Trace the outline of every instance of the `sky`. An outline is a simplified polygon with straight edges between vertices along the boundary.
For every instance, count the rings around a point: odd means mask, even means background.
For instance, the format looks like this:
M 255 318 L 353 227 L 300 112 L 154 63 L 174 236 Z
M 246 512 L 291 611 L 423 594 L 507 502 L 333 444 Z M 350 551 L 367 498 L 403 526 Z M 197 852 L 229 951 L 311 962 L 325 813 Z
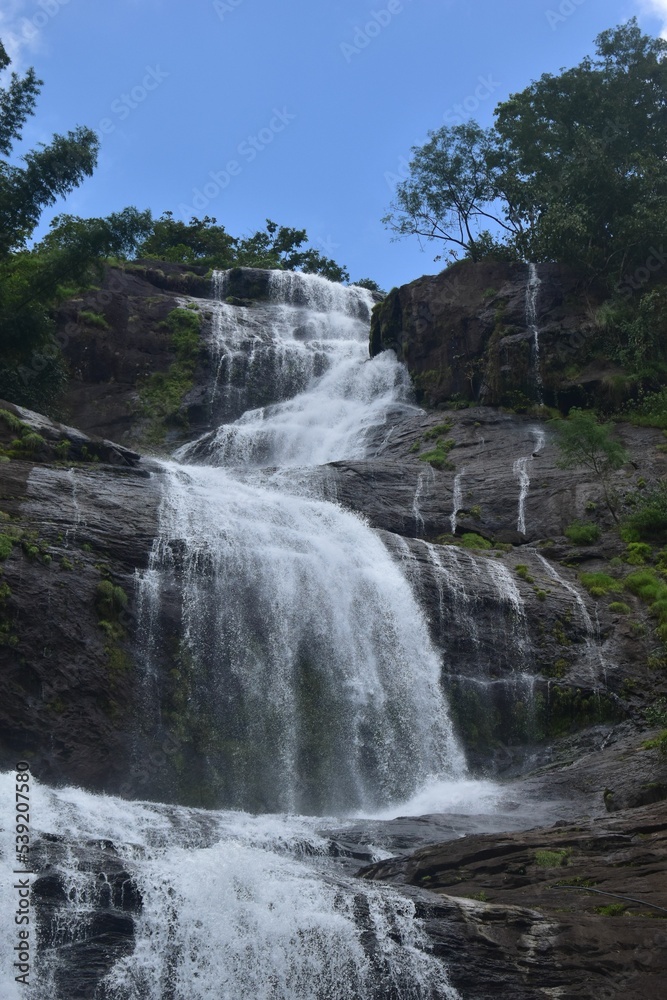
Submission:
M 43 217 L 42 232 L 53 215 L 63 211 L 95 217 L 133 205 L 158 215 L 168 208 L 179 218 L 212 215 L 234 235 L 246 235 L 263 226 L 266 219 L 307 230 L 311 244 L 349 268 L 352 280 L 370 276 L 386 289 L 441 270 L 433 243 L 421 248 L 414 237 L 396 242 L 380 220 L 388 210 L 396 183 L 405 174 L 412 147 L 426 141 L 428 131 L 471 118 L 491 125 L 495 105 L 543 74 L 575 64 L 593 50 L 596 34 L 636 14 L 645 32 L 667 35 L 667 0 L 376 0 L 211 0 L 0 0 L 0 35 L 20 71 L 33 64 L 44 85 L 36 113 L 23 133 L 27 148 L 83 123 L 97 130 L 101 140 L 99 164 L 93 177 Z

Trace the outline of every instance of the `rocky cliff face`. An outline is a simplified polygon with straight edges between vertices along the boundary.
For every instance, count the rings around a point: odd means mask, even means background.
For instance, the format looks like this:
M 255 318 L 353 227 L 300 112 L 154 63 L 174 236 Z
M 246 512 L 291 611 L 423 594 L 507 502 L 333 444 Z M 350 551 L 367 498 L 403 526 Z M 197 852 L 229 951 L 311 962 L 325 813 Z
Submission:
M 391 348 L 410 369 L 419 399 L 432 408 L 458 400 L 524 408 L 541 401 L 551 405 L 582 405 L 613 399 L 615 380 L 623 372 L 604 358 L 603 336 L 594 316 L 603 299 L 603 292 L 580 282 L 577 275 L 561 265 L 547 264 L 538 266 L 534 316 L 539 332 L 538 353 L 527 303 L 529 271 L 525 265 L 490 262 L 462 262 L 435 276 L 426 276 L 390 292 L 374 311 L 370 342 L 371 356 Z

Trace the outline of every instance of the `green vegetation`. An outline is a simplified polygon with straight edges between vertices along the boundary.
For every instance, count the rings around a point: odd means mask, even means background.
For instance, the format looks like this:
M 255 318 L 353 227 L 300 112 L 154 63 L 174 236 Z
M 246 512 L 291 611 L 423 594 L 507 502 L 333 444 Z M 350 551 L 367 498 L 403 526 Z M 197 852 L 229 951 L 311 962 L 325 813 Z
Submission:
M 102 329 L 110 329 L 109 325 L 104 316 L 100 313 L 89 310 L 81 310 L 78 314 L 78 320 L 84 324 Z
M 534 578 L 530 574 L 528 566 L 524 564 L 517 564 L 515 567 L 515 571 L 518 577 L 526 582 L 530 583 L 534 583 Z
M 463 547 L 468 549 L 485 550 L 489 550 L 493 548 L 493 543 L 476 533 L 465 533 L 456 541 Z
M 396 199 L 384 221 L 398 236 L 414 235 L 438 242 L 454 256 L 461 251 L 474 261 L 490 257 L 506 260 L 563 261 L 615 284 L 638 267 L 644 266 L 667 229 L 667 206 L 662 193 L 667 183 L 667 164 L 658 126 L 667 94 L 667 41 L 642 34 L 635 18 L 597 37 L 595 57 L 587 57 L 576 67 L 542 77 L 495 108 L 495 125 L 485 130 L 473 121 L 432 131 L 425 146 L 414 148 L 409 177 L 398 186 Z M 488 231 L 489 220 L 495 225 L 496 237 Z
M 575 545 L 588 545 L 598 541 L 600 534 L 600 529 L 597 524 L 581 522 L 577 521 L 566 527 L 564 532 L 567 538 Z
M 659 625 L 656 631 L 663 642 L 667 642 L 667 583 L 652 567 L 634 572 L 626 577 L 624 582 L 627 589 L 648 604 L 651 614 L 658 619 Z
M 172 213 L 168 211 L 153 223 L 149 234 L 136 248 L 137 257 L 187 264 L 195 264 L 210 268 L 223 269 L 242 267 L 294 270 L 321 275 L 333 281 L 343 282 L 349 279 L 348 271 L 314 249 L 305 247 L 308 238 L 306 231 L 282 226 L 270 220 L 266 220 L 266 227 L 245 238 L 232 237 L 213 217 L 193 218 L 187 223 L 175 220 Z M 356 284 L 380 290 L 371 279 L 363 279 Z
M 620 916 L 624 914 L 626 910 L 625 904 L 621 903 L 614 903 L 605 905 L 594 908 L 596 913 L 603 916 L 609 916 L 611 917 Z
M 622 615 L 626 615 L 630 614 L 632 610 L 629 605 L 623 602 L 611 602 L 608 607 L 609 611 L 614 614 Z
M 660 754 L 667 757 L 667 729 L 664 729 L 657 737 L 643 742 L 641 746 L 645 749 L 655 749 L 659 750 Z
M 546 868 L 560 867 L 568 864 L 571 849 L 559 849 L 557 850 L 537 850 L 535 856 L 535 862 L 538 866 Z
M 194 376 L 201 346 L 201 317 L 199 313 L 178 307 L 171 311 L 163 325 L 164 329 L 171 334 L 170 343 L 176 354 L 176 359 L 166 372 L 153 373 L 140 389 L 140 397 L 144 413 L 150 418 L 150 426 L 146 438 L 155 445 L 162 442 L 168 426 L 176 424 L 185 425 L 186 419 L 181 410 L 184 397 L 194 386 Z
M 127 595 L 121 587 L 115 585 L 109 580 L 103 580 L 97 586 L 95 600 L 96 608 L 103 619 L 107 619 L 114 620 L 123 609 L 127 606 L 128 600 Z
M 574 408 L 570 412 L 567 420 L 552 421 L 551 426 L 555 432 L 557 444 L 560 452 L 559 467 L 566 469 L 585 468 L 592 473 L 602 488 L 606 506 L 616 521 L 618 521 L 617 513 L 618 499 L 611 485 L 612 476 L 628 461 L 627 453 L 621 444 L 613 435 L 614 427 L 613 423 L 600 423 L 593 413 Z
M 623 591 L 624 587 L 623 582 L 607 574 L 600 572 L 590 572 L 580 574 L 580 579 L 582 584 L 589 592 L 594 597 L 603 597 L 610 593 Z
M 667 727 L 667 699 L 664 697 L 660 697 L 651 705 L 646 708 L 643 713 L 646 720 L 649 725 Z
M 635 494 L 631 497 L 626 499 L 633 503 L 634 509 L 623 518 L 621 528 L 622 536 L 626 542 L 650 541 L 662 543 L 667 542 L 667 482 L 661 481 L 651 490 Z
M 456 443 L 451 439 L 446 439 L 439 437 L 434 448 L 420 455 L 420 461 L 426 462 L 438 470 L 453 470 L 454 467 L 448 457 L 449 453 Z

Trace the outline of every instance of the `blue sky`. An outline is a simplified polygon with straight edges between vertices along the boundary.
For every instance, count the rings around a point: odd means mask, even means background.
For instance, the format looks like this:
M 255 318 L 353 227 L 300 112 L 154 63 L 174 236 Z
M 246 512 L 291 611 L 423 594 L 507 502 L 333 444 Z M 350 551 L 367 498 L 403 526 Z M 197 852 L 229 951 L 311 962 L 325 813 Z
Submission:
M 99 129 L 103 143 L 97 173 L 55 210 L 100 216 L 130 204 L 187 216 L 190 209 L 214 216 L 236 236 L 256 230 L 269 217 L 282 224 L 307 229 L 312 243 L 350 269 L 352 280 L 368 275 L 387 288 L 439 270 L 430 245 L 422 252 L 414 240 L 395 243 L 380 221 L 392 198 L 391 186 L 408 160 L 411 146 L 425 141 L 427 131 L 468 114 L 489 125 L 495 104 L 543 73 L 574 64 L 593 49 L 594 36 L 635 14 L 646 31 L 658 34 L 667 24 L 666 0 L 380 0 L 128 0 L 2 0 L 0 34 L 21 69 L 32 64 L 45 83 L 37 114 L 24 134 L 29 146 L 81 123 Z

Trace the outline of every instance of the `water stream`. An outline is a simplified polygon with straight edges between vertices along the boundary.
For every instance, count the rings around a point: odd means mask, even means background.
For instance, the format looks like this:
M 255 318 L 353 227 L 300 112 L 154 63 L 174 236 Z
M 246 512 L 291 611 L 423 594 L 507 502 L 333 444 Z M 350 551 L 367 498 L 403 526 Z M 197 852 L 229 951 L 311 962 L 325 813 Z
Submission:
M 219 301 L 211 303 L 215 409 L 232 418 L 161 465 L 162 505 L 150 565 L 140 578 L 144 748 L 170 735 L 187 782 L 212 788 L 217 808 L 208 812 L 34 786 L 34 834 L 63 838 L 54 872 L 61 902 L 57 918 L 44 918 L 35 994 L 72 1000 L 78 945 L 86 941 L 102 889 L 85 858 L 92 845 L 109 844 L 110 858 L 122 858 L 127 884 L 141 901 L 129 947 L 97 972 L 99 1000 L 427 1000 L 456 1000 L 442 964 L 431 956 L 412 902 L 395 891 L 357 881 L 330 860 L 330 844 L 316 831 L 348 816 L 388 815 L 410 801 L 444 812 L 458 789 L 470 808 L 490 786 L 469 781 L 441 684 L 441 662 L 402 562 L 364 520 L 327 499 L 326 477 L 313 474 L 323 462 L 365 456 L 397 413 L 413 411 L 406 372 L 390 352 L 369 361 L 367 349 L 370 294 L 362 289 L 345 289 L 315 277 L 278 273 L 272 275 L 269 301 L 249 308 L 225 303 L 225 275 L 214 279 Z M 513 582 L 494 566 L 489 581 L 518 621 L 520 611 Z M 167 648 L 174 658 L 174 619 L 181 623 L 169 711 L 159 659 Z M 429 557 L 445 588 L 455 586 L 452 560 L 459 558 L 453 549 L 438 558 L 429 546 Z M 20 995 L 6 976 L 3 994 L 9 1000 Z M 422 514 L 415 496 L 416 528 Z

